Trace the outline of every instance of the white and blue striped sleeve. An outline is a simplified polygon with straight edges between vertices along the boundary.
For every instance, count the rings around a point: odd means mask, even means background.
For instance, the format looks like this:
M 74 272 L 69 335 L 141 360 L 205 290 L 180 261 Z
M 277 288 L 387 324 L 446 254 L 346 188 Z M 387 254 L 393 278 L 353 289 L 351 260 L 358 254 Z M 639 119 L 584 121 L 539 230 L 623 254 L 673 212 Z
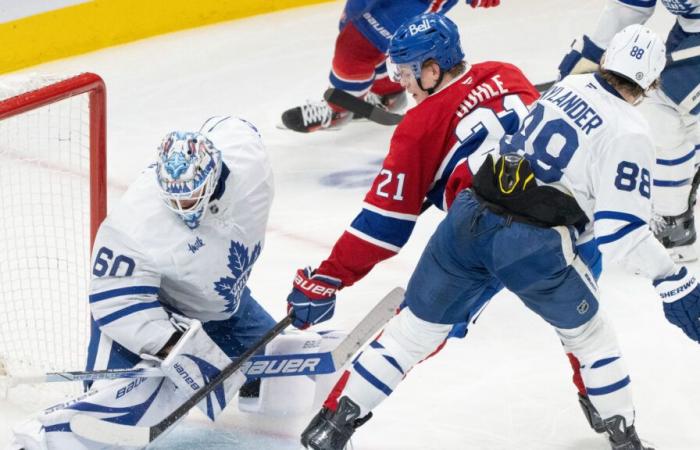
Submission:
M 160 286 L 160 274 L 148 254 L 133 240 L 125 233 L 116 230 L 105 223 L 100 228 L 95 242 L 92 259 L 92 271 L 89 300 L 92 316 L 102 332 L 135 354 L 147 353 L 155 354 L 165 345 L 175 330 L 169 321 L 169 317 L 157 298 Z

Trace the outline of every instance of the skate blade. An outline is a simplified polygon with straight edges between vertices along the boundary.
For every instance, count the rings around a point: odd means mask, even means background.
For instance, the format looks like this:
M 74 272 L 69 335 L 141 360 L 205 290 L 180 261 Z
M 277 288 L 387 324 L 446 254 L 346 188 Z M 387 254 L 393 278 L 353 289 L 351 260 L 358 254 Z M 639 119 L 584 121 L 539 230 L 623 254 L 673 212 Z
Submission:
M 687 246 L 683 246 L 667 249 L 670 255 L 675 262 L 682 263 L 686 263 L 695 261 L 699 258 L 695 249 L 691 244 Z

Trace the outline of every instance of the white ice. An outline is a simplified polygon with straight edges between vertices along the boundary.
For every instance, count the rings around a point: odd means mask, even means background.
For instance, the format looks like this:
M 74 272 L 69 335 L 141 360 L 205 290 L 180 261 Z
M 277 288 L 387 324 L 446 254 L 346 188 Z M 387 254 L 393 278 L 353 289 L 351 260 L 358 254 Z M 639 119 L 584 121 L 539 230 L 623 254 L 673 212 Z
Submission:
M 266 246 L 249 282 L 257 298 L 278 319 L 285 313 L 285 300 L 295 268 L 318 264 L 360 208 L 366 187 L 387 149 L 392 129 L 365 122 L 353 123 L 339 131 L 303 135 L 274 128 L 282 111 L 307 99 L 319 98 L 325 88 L 342 0 L 157 37 L 33 68 L 42 71 L 92 71 L 103 75 L 108 87 L 108 164 L 111 202 L 116 202 L 126 186 L 152 158 L 160 138 L 171 129 L 195 129 L 205 118 L 218 114 L 237 114 L 258 125 L 269 148 L 276 176 L 277 195 L 271 217 Z M 376 409 L 374 418 L 355 433 L 354 449 L 608 450 L 606 439 L 591 432 L 577 404 L 569 366 L 553 330 L 510 294 L 502 292 L 492 302 L 466 340 L 452 341 L 440 355 L 415 368 L 388 401 Z M 700 436 L 696 427 L 700 418 L 700 348 L 665 320 L 650 282 L 613 270 L 602 277 L 603 304 L 616 327 L 633 382 L 639 434 L 662 450 L 699 450 Z M 502 60 L 517 64 L 535 83 L 553 79 L 557 65 L 573 37 L 592 28 L 603 6 L 603 0 L 585 1 L 506 1 L 497 9 L 473 10 L 460 3 L 450 15 L 460 24 L 463 44 L 469 61 Z M 213 425 L 196 414 L 156 449 L 293 449 L 308 417 L 283 420 L 254 417 L 231 411 Z M 405 285 L 423 247 L 442 215 L 432 210 L 421 218 L 409 243 L 397 257 L 378 266 L 367 278 L 340 293 L 336 314 L 327 328 L 349 328 L 392 286 Z M 11 426 L 49 401 L 35 391 L 17 390 L 0 407 L 0 449 L 9 441 Z M 672 19 L 660 11 L 650 25 L 665 34 Z

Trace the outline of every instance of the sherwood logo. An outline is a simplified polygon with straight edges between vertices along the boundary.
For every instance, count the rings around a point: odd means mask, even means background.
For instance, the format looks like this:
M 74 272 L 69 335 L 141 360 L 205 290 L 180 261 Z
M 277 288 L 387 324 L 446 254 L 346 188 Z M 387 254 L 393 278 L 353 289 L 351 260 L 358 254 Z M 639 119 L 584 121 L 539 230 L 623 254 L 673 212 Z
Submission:
M 431 27 L 428 20 L 424 19 L 421 23 L 417 25 L 413 25 L 413 24 L 409 26 L 409 32 L 411 36 L 413 36 L 418 33 L 420 32 L 424 32 L 430 29 Z
M 247 375 L 276 374 L 289 374 L 307 371 L 314 373 L 321 360 L 319 357 L 314 357 L 310 358 L 294 358 L 278 360 L 264 361 L 247 361 L 242 367 L 242 372 Z
M 180 364 L 181 363 L 175 363 L 173 367 L 175 370 L 190 387 L 195 391 L 200 389 L 200 386 L 198 384 Z

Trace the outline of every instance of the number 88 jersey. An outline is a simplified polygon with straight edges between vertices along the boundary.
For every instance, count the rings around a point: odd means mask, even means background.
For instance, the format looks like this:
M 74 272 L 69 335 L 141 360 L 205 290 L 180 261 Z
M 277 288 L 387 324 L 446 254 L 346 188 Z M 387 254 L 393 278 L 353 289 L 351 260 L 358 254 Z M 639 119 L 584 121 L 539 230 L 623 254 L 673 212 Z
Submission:
M 538 184 L 551 185 L 574 197 L 589 219 L 586 229 L 579 238 L 579 244 L 594 238 L 607 261 L 625 259 L 632 262 L 635 268 L 651 278 L 658 278 L 672 270 L 673 264 L 661 245 L 653 236 L 648 225 L 651 218 L 651 193 L 654 150 L 648 124 L 635 107 L 623 99 L 617 91 L 598 74 L 568 76 L 544 94 L 533 107 L 517 133 L 502 143 L 501 152 L 524 152 L 531 164 Z

